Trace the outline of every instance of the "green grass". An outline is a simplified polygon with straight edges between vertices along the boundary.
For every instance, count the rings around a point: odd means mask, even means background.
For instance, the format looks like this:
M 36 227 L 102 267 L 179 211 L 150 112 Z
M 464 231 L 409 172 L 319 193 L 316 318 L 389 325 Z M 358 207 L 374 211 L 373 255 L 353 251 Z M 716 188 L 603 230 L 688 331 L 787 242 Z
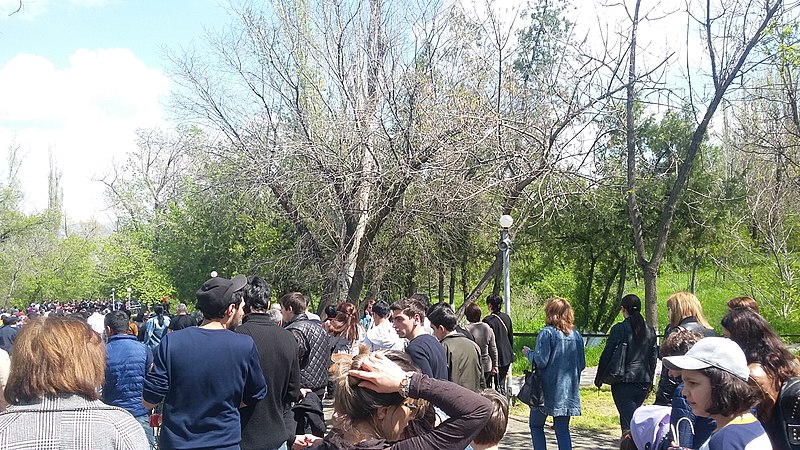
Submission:
M 576 428 L 609 434 L 619 434 L 619 417 L 611 395 L 610 387 L 604 385 L 602 389 L 590 388 L 581 388 L 581 405 L 582 415 L 571 419 L 570 426 Z M 528 406 L 520 402 L 518 402 L 510 408 L 510 413 L 517 416 L 528 417 L 530 411 Z

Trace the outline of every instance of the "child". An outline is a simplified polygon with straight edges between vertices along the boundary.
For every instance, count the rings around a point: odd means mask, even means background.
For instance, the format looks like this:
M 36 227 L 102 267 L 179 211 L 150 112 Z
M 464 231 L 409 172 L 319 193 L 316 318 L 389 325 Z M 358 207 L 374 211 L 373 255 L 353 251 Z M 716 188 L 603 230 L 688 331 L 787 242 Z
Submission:
M 488 421 L 482 430 L 474 439 L 471 444 L 473 450 L 489 450 L 498 449 L 498 444 L 505 434 L 508 422 L 508 403 L 506 398 L 494 389 L 486 389 L 480 394 L 492 402 L 492 411 Z
M 706 442 L 716 427 L 715 421 L 708 417 L 699 417 L 693 414 L 689 405 L 683 394 L 684 387 L 679 373 L 669 374 L 680 381 L 673 396 L 670 414 L 670 429 L 658 448 L 663 450 L 667 450 L 674 441 L 682 448 L 699 449 L 702 444 Z M 687 354 L 688 350 L 704 337 L 700 332 L 686 329 L 673 332 L 667 337 L 661 346 L 659 351 L 662 358 Z M 674 431 L 679 436 L 673 436 Z
M 713 418 L 716 422 L 716 428 L 710 437 L 699 449 L 704 450 L 760 450 L 772 448 L 763 427 L 749 411 L 760 400 L 759 391 L 748 383 L 749 371 L 744 353 L 736 343 L 726 338 L 708 337 L 698 341 L 684 356 L 674 356 L 662 358 L 664 365 L 671 370 L 680 370 L 684 385 L 683 394 L 695 415 Z

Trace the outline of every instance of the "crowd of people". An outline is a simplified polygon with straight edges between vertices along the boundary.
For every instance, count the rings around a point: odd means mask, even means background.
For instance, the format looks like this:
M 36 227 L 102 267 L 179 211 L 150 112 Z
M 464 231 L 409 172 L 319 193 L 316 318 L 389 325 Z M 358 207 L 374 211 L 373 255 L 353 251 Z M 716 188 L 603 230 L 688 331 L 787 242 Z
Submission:
M 149 314 L 108 307 L 100 302 L 33 305 L 26 311 L 5 311 L 0 336 L 0 382 L 5 385 L 6 399 L 0 398 L 0 448 L 73 449 L 252 449 L 495 448 L 507 430 L 508 402 L 500 391 L 514 352 L 511 318 L 499 311 L 502 299 L 491 295 L 487 302 L 491 313 L 480 323 L 480 308 L 473 304 L 469 329 L 458 326 L 454 310 L 447 304 L 430 305 L 422 293 L 393 303 L 369 301 L 363 311 L 348 301 L 335 306 L 322 319 L 308 310 L 308 295 L 292 291 L 271 302 L 270 286 L 260 277 L 239 275 L 232 278 L 212 277 L 196 291 L 196 316 L 181 303 L 173 316 L 166 302 L 153 305 Z M 327 424 L 321 405 L 326 396 L 333 397 L 334 418 Z
M 167 303 L 153 305 L 151 313 L 110 310 L 100 303 L 45 304 L 1 313 L 0 348 L 0 448 L 229 449 L 496 449 L 508 423 L 507 378 L 514 356 L 514 327 L 497 294 L 486 297 L 487 316 L 476 303 L 465 306 L 466 325 L 459 326 L 456 313 L 447 303 L 430 304 L 426 295 L 416 294 L 393 303 L 366 301 L 362 311 L 350 301 L 328 307 L 322 319 L 308 310 L 308 295 L 292 291 L 271 302 L 271 287 L 259 276 L 212 277 L 196 293 L 195 314 L 181 303 L 172 316 Z M 678 292 L 667 299 L 669 321 L 660 347 L 656 331 L 644 321 L 640 297 L 624 295 L 619 309 L 624 320 L 611 328 L 599 361 L 595 385 L 609 384 L 619 416 L 621 449 L 796 450 L 786 437 L 785 415 L 777 411 L 782 385 L 800 374 L 800 364 L 760 313 L 752 297 L 734 297 L 721 324 L 721 338 L 704 316 L 700 302 L 692 293 Z M 554 296 L 545 303 L 545 325 L 538 333 L 535 348 L 522 347 L 523 354 L 542 376 L 543 403 L 530 407 L 530 437 L 534 450 L 546 449 L 546 422 L 550 416 L 559 450 L 571 450 L 570 418 L 581 415 L 580 376 L 586 365 L 584 339 L 575 327 L 573 310 L 568 300 Z M 328 424 L 322 409 L 325 398 L 333 398 L 334 417 Z M 654 405 L 643 405 L 655 387 Z M 655 372 L 659 357 L 664 365 L 659 378 Z

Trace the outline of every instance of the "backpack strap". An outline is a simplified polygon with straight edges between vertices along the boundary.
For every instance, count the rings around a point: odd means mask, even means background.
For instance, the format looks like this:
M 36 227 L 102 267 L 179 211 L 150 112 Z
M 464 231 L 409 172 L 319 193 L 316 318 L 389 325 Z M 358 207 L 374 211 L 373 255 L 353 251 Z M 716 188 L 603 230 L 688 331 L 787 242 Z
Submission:
M 800 377 L 792 377 L 784 382 L 778 397 L 777 405 L 780 421 L 785 438 L 789 446 L 792 450 L 796 450 L 800 449 Z

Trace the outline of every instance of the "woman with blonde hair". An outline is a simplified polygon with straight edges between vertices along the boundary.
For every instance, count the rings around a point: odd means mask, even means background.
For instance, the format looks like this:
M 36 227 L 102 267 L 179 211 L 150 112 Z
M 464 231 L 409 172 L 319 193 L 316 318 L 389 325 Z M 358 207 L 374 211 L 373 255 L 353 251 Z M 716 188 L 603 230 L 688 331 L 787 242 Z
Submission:
M 546 326 L 538 333 L 535 351 L 523 346 L 523 353 L 539 370 L 542 380 L 544 399 L 544 405 L 539 407 L 531 407 L 529 423 L 534 450 L 546 450 L 546 443 L 544 431 L 544 424 L 547 417 L 552 415 L 559 450 L 571 450 L 572 446 L 569 425 L 571 416 L 581 416 L 579 383 L 581 371 L 586 367 L 583 338 L 574 326 L 574 313 L 568 301 L 557 296 L 548 300 L 545 305 Z
M 665 327 L 664 340 L 673 332 L 681 330 L 698 331 L 706 337 L 714 337 L 718 335 L 704 316 L 702 306 L 699 300 L 694 294 L 687 292 L 678 292 L 671 295 L 667 300 L 669 324 Z M 669 377 L 668 370 L 665 366 L 661 374 L 654 404 L 667 406 L 671 405 L 672 397 L 676 387 L 681 383 L 680 379 Z
M 123 409 L 107 405 L 99 400 L 98 388 L 104 384 L 105 349 L 102 339 L 84 322 L 73 318 L 52 316 L 33 319 L 21 330 L 16 338 L 10 373 L 5 391 L 6 400 L 12 405 L 0 415 L 0 448 L 83 449 L 149 449 L 149 444 L 141 424 Z

